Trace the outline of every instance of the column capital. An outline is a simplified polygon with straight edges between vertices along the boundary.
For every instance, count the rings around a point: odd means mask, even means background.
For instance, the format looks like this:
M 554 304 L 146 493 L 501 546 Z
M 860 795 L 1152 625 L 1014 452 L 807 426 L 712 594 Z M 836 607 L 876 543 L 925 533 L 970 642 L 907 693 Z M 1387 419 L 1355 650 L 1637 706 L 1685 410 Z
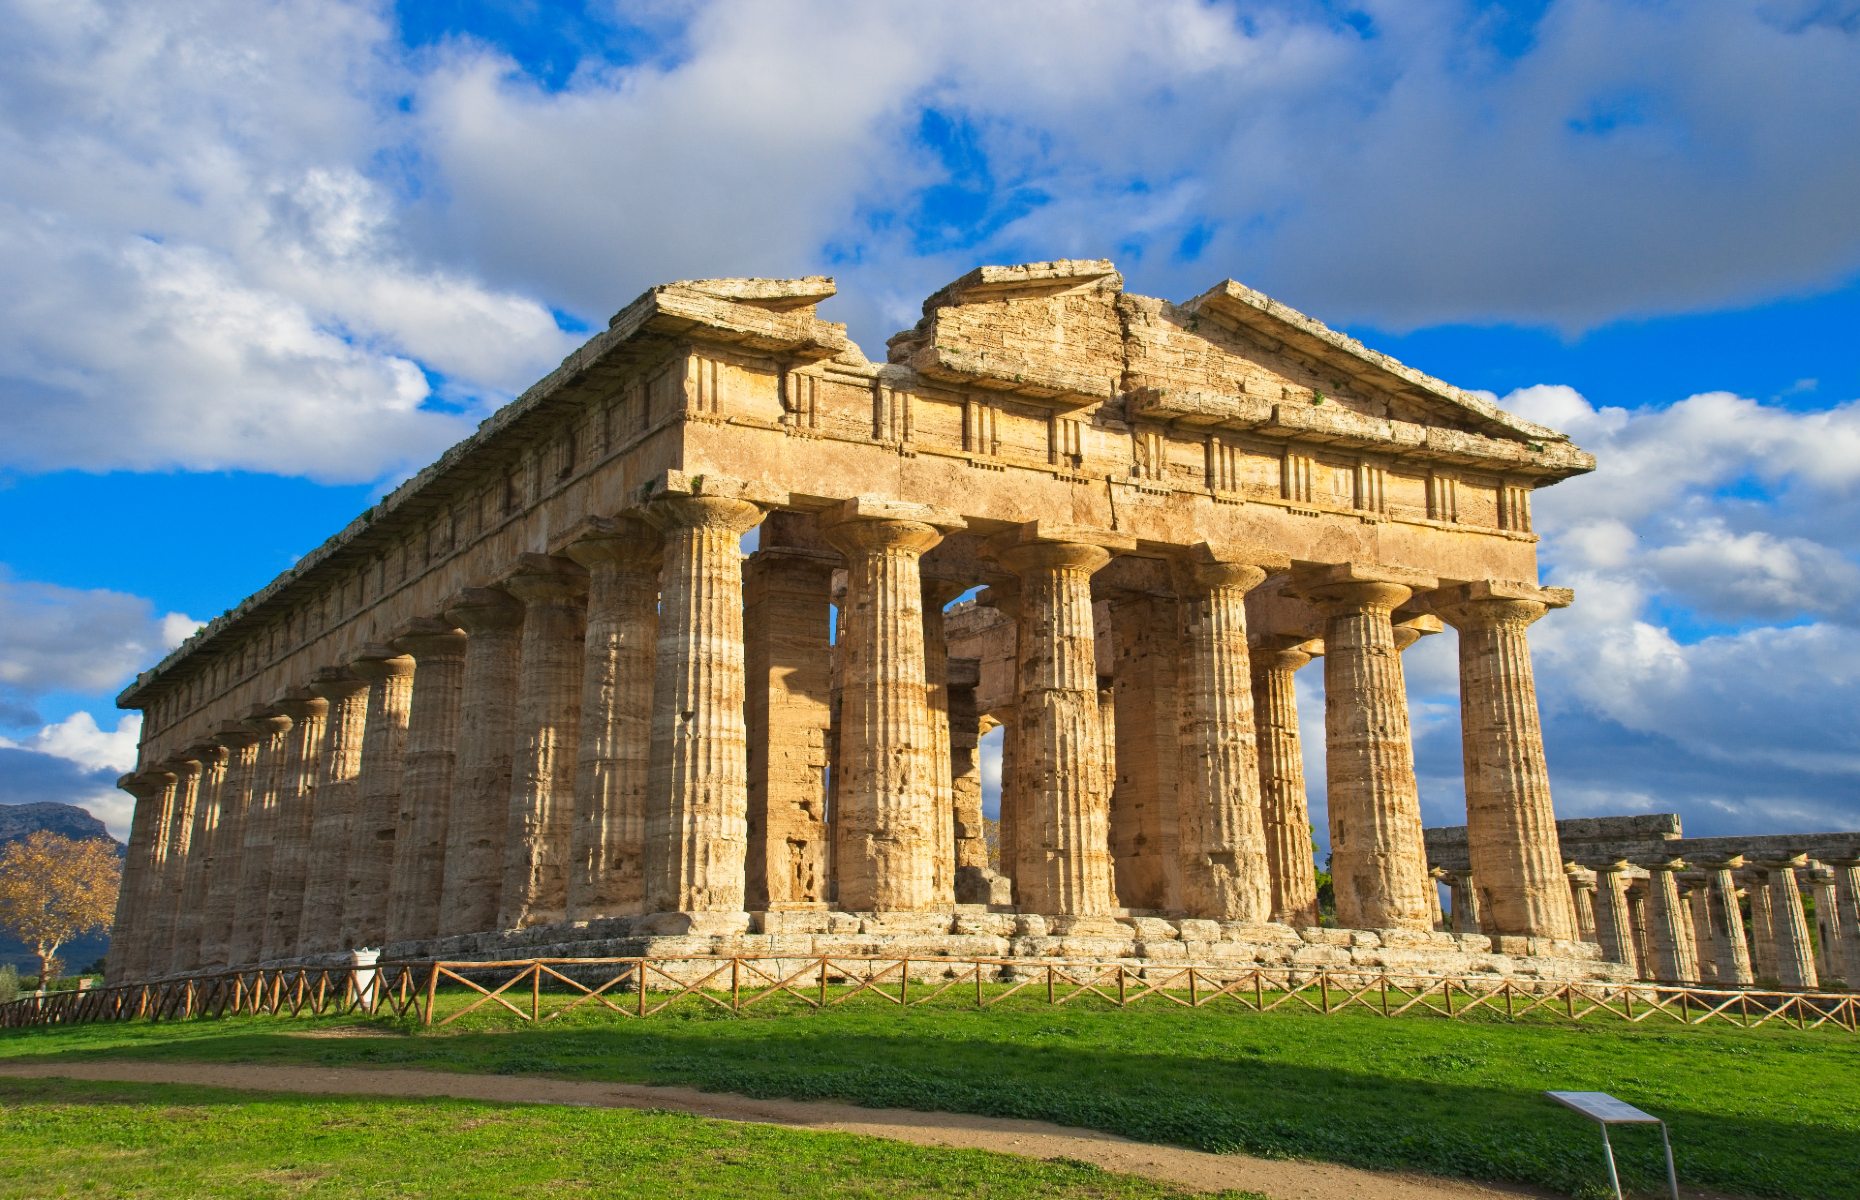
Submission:
M 1136 539 L 1129 535 L 1094 527 L 1036 519 L 1011 528 L 990 538 L 986 550 L 1009 570 L 1020 571 L 1021 565 L 1036 565 L 1042 562 L 1041 550 L 1063 556 L 1072 552 L 1095 549 L 1103 555 L 1090 570 L 1096 571 L 1115 553 L 1127 553 L 1136 549 Z M 1053 565 L 1066 565 L 1062 558 Z
M 1778 871 L 1788 869 L 1801 869 L 1807 866 L 1807 854 L 1796 854 L 1791 856 L 1769 857 L 1753 862 L 1753 866 L 1764 871 Z
M 561 549 L 560 553 L 591 572 L 607 568 L 656 568 L 663 556 L 663 545 L 660 530 L 640 514 L 630 511 L 616 516 L 591 518 L 576 529 L 574 538 Z
M 197 744 L 185 752 L 192 758 L 197 760 L 202 771 L 209 766 L 224 765 L 230 759 L 230 751 L 227 746 L 219 741 L 217 733 L 212 740 Z M 244 743 L 251 744 L 257 740 L 249 733 L 234 734 L 250 740 Z
M 1246 592 L 1260 585 L 1269 575 L 1289 570 L 1291 562 L 1287 556 L 1260 546 L 1241 543 L 1221 543 L 1201 542 L 1181 550 L 1170 557 L 1169 566 L 1179 594 L 1202 593 L 1218 588 L 1233 588 Z
M 320 669 L 314 674 L 309 689 L 315 696 L 330 702 L 338 702 L 366 690 L 368 681 L 345 667 L 326 667 Z
M 1597 864 L 1592 869 L 1598 875 L 1624 875 L 1634 868 L 1626 859 L 1618 859 Z
M 1424 600 L 1431 611 L 1456 628 L 1483 627 L 1510 622 L 1527 625 L 1538 619 L 1549 609 L 1568 607 L 1573 601 L 1573 590 L 1565 588 L 1548 588 L 1525 582 L 1497 580 L 1481 580 L 1437 589 L 1427 595 Z
M 1637 864 L 1650 874 L 1659 873 L 1675 873 L 1687 869 L 1688 865 L 1684 859 L 1679 857 L 1656 857 Z
M 823 537 L 843 553 L 853 555 L 893 549 L 899 549 L 921 554 L 941 542 L 945 532 L 966 528 L 966 522 L 952 512 L 928 505 L 857 496 L 821 513 L 819 526 Z
M 307 688 L 295 688 L 288 691 L 275 702 L 272 706 L 298 722 L 326 713 L 328 708 L 328 700 L 316 695 Z
M 1439 618 L 1426 614 L 1421 614 L 1392 622 L 1391 629 L 1397 652 L 1405 651 L 1418 642 L 1422 637 L 1437 634 L 1444 630 L 1444 625 Z
M 413 658 L 388 643 L 367 643 L 349 666 L 350 670 L 365 681 L 372 681 L 410 676 L 416 667 Z
M 444 607 L 444 618 L 472 635 L 514 631 L 521 626 L 524 612 L 523 606 L 509 591 L 494 587 L 474 587 L 464 589 L 451 598 Z
M 156 769 L 124 774 L 117 780 L 117 787 L 129 793 L 140 801 L 156 798 L 176 781 L 173 772 Z
M 260 734 L 247 726 L 244 722 L 230 721 L 221 723 L 214 731 L 212 738 L 218 745 L 229 750 L 241 749 L 252 745 L 259 740 Z
M 1746 867 L 1746 858 L 1741 854 L 1718 860 L 1700 861 L 1696 864 L 1704 869 L 1711 871 L 1735 871 Z
M 432 659 L 462 658 L 468 644 L 468 635 L 449 621 L 437 618 L 418 618 L 401 626 L 389 641 L 394 650 L 411 656 L 417 662 Z
M 818 524 L 823 533 L 834 526 L 852 523 L 875 522 L 902 522 L 930 526 L 944 533 L 967 529 L 967 521 L 953 510 L 934 505 L 869 496 L 856 496 L 829 507 L 818 514 Z
M 175 775 L 178 782 L 193 778 L 202 772 L 203 766 L 201 759 L 202 748 L 197 746 L 184 749 L 165 761 L 159 769 Z
M 516 564 L 499 585 L 525 604 L 574 602 L 586 596 L 588 588 L 588 573 L 581 565 L 566 557 L 529 553 L 519 554 Z
M 242 723 L 262 740 L 288 731 L 295 725 L 292 716 L 274 706 L 262 706 L 248 712 Z
M 1399 567 L 1346 562 L 1307 569 L 1297 574 L 1289 591 L 1327 615 L 1371 608 L 1394 609 L 1416 592 L 1432 590 L 1437 584 L 1436 577 L 1420 571 Z
M 692 474 L 679 470 L 669 470 L 661 473 L 635 490 L 634 499 L 642 515 L 656 524 L 661 524 L 662 504 L 667 501 L 694 500 L 733 501 L 752 505 L 759 514 L 767 510 L 787 506 L 792 499 L 786 490 L 762 483 L 709 473 Z M 757 522 L 752 520 L 743 532 Z

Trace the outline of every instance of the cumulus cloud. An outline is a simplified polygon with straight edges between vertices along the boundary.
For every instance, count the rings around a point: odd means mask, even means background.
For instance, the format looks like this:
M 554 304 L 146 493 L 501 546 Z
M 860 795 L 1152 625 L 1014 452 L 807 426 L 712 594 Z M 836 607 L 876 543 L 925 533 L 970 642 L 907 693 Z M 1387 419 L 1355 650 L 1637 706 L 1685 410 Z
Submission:
M 49 693 L 99 693 L 123 685 L 140 666 L 158 658 L 198 626 L 192 618 L 176 613 L 157 615 L 147 599 L 105 589 L 79 590 L 41 582 L 14 579 L 0 568 L 0 713 L 10 725 L 32 724 L 34 705 Z

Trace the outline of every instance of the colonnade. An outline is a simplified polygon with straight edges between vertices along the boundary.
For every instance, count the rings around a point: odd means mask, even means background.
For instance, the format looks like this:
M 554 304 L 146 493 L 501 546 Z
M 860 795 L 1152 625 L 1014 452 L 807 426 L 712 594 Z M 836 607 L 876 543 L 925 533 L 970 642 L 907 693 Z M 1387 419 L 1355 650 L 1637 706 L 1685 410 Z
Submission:
M 524 554 L 494 586 L 475 587 L 122 783 L 138 797 L 113 972 L 124 978 L 300 958 L 362 946 L 632 916 L 646 933 L 742 932 L 752 912 L 822 909 L 892 913 L 949 912 L 963 873 L 985 874 L 976 739 L 990 721 L 1006 726 L 1000 864 L 1019 910 L 1090 923 L 1136 909 L 1214 921 L 1314 923 L 1317 912 L 1293 674 L 1321 653 L 1326 687 L 1325 752 L 1339 924 L 1427 930 L 1437 923 L 1421 828 L 1400 652 L 1431 613 L 1458 629 L 1470 840 L 1481 918 L 1490 931 L 1574 941 L 1578 914 L 1557 848 L 1525 628 L 1568 595 L 1494 580 L 1446 588 L 1416 572 L 1349 564 L 1298 570 L 1270 551 L 1202 543 L 1170 556 L 1174 597 L 1112 607 L 1115 638 L 1130 658 L 1101 696 L 1093 577 L 1136 544 L 1120 534 L 1036 522 L 981 537 L 986 579 L 926 578 L 923 557 L 966 523 L 940 508 L 860 497 L 799 520 L 818 532 L 815 544 L 765 542 L 745 566 L 739 543 L 768 510 L 735 494 L 662 494 L 640 509 L 588 524 L 554 555 Z M 943 605 L 973 581 L 1015 625 L 1015 687 L 1011 702 L 978 713 L 971 666 L 949 660 Z M 1290 575 L 1283 588 L 1320 614 L 1320 638 L 1248 630 L 1247 595 L 1270 577 Z
M 1598 943 L 1605 958 L 1632 967 L 1639 978 L 1660 982 L 1749 987 L 1767 984 L 1793 990 L 1860 983 L 1860 858 L 1811 859 L 1808 855 L 1690 859 L 1665 855 L 1634 860 L 1603 861 L 1590 868 L 1568 863 L 1566 871 L 1581 938 Z M 1472 871 L 1435 871 L 1452 896 L 1451 915 L 1442 926 L 1460 932 L 1481 932 Z

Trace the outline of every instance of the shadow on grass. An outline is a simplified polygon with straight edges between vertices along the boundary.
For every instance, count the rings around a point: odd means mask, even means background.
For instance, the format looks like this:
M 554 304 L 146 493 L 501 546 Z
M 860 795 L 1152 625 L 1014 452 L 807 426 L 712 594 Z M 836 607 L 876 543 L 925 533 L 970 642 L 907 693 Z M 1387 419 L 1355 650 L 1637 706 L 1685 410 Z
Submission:
M 848 1009 L 814 1019 L 748 1021 L 694 1014 L 634 1024 L 583 1023 L 403 1037 L 310 1038 L 256 1029 L 181 1027 L 97 1049 L 93 1056 L 409 1067 L 691 1085 L 715 1091 L 1038 1119 L 1219 1152 L 1235 1151 L 1529 1184 L 1581 1195 L 1603 1195 L 1600 1137 L 1593 1124 L 1544 1100 L 1542 1089 L 1572 1087 L 1612 1090 L 1670 1120 L 1682 1182 L 1744 1195 L 1860 1200 L 1860 1125 L 1849 1102 L 1793 1113 L 1785 1097 L 1735 1110 L 1740 1088 L 1765 1088 L 1795 1068 L 1836 1066 L 1812 1037 L 1737 1041 L 1629 1029 L 1535 1036 L 1517 1027 L 1295 1018 L 1233 1022 L 1176 1013 L 1160 1019 L 1119 1017 L 1116 1029 L 1081 1010 L 1003 1012 L 998 1019 L 898 1020 Z M 1652 1194 L 1664 1184 L 1657 1135 L 1631 1130 L 1618 1140 L 1624 1181 Z M 1109 1035 L 1140 1043 L 1107 1047 Z M 1765 1068 L 1740 1074 L 1740 1062 Z

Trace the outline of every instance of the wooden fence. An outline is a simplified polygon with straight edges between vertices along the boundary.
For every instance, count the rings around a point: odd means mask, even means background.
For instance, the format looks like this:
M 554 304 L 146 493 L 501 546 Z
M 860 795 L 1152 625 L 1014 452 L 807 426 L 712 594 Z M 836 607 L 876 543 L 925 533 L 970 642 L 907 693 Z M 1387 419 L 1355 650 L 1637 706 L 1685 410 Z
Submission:
M 386 1015 L 440 1028 L 477 1012 L 543 1023 L 586 1009 L 620 1019 L 644 1019 L 683 1003 L 734 1014 L 823 1011 L 861 998 L 901 1010 L 940 1001 L 985 1010 L 1017 995 L 1056 1005 L 1224 1007 L 1240 1012 L 1303 1011 L 1324 1015 L 1359 1011 L 1380 1016 L 1490 1017 L 1729 1025 L 1748 1029 L 1770 1024 L 1860 1032 L 1860 995 L 1593 982 L 1560 983 L 1481 976 L 1402 975 L 1351 968 L 1286 968 L 1059 962 L 1020 959 L 874 958 L 834 956 L 534 959 L 493 962 L 413 961 L 354 967 L 252 969 L 27 997 L 0 1006 L 0 1029 L 133 1020 L 176 1020 L 248 1015 L 282 1016 Z

